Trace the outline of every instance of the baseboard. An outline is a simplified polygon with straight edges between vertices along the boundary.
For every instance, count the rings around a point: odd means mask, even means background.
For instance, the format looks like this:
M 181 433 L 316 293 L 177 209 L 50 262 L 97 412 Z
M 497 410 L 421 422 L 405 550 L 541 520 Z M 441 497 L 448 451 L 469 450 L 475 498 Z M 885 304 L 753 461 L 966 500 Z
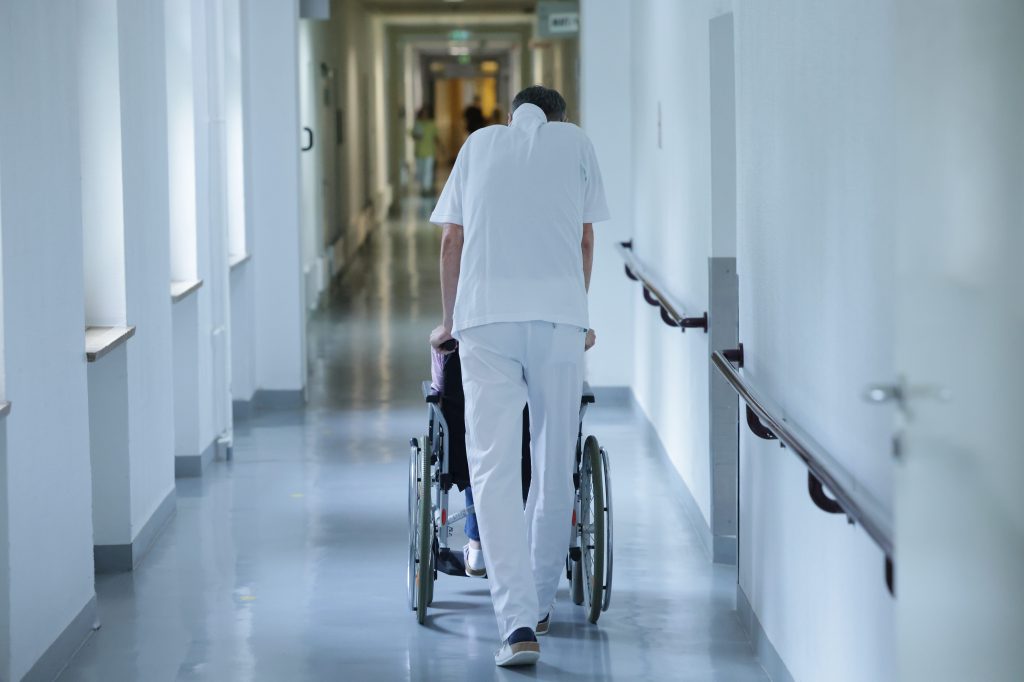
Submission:
M 304 407 L 306 403 L 306 390 L 304 388 L 295 390 L 280 390 L 258 389 L 254 394 L 252 401 L 254 410 L 277 410 L 298 409 Z
M 139 564 L 149 550 L 176 510 L 176 491 L 172 488 L 131 543 L 118 545 L 94 545 L 94 564 L 96 574 L 117 573 L 131 571 Z
M 175 455 L 175 478 L 186 478 L 201 477 L 206 466 L 213 461 L 216 451 L 216 439 L 205 448 L 203 452 L 195 455 Z
M 742 626 L 747 631 L 754 646 L 759 662 L 773 682 L 793 682 L 794 679 L 787 667 L 768 637 L 741 586 L 737 583 L 736 592 L 736 610 Z
M 713 563 L 736 566 L 738 557 L 737 544 L 737 540 L 736 536 L 727 536 L 720 535 L 712 537 L 713 551 Z
M 233 400 L 232 405 L 233 421 L 237 422 L 247 420 L 251 418 L 253 411 L 253 403 L 251 399 L 249 400 Z
M 97 618 L 97 601 L 94 595 L 21 679 L 25 682 L 51 682 L 59 676 L 74 655 L 99 626 Z
M 618 406 L 628 406 L 633 405 L 635 401 L 631 388 L 627 386 L 598 386 L 592 387 L 597 405 Z

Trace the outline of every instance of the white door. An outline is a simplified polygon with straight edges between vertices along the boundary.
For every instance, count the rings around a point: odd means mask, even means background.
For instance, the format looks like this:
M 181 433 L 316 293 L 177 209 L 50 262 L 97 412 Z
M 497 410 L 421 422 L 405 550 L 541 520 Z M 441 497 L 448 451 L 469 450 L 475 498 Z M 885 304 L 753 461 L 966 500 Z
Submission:
M 1018 0 L 940 1 L 925 4 L 904 0 L 897 16 L 894 152 L 902 177 L 894 194 L 893 229 L 898 233 L 895 330 L 897 367 L 903 376 L 902 405 L 893 400 L 898 446 L 895 488 L 897 629 L 900 680 L 1024 680 L 1024 453 L 1022 397 L 1024 386 L 1024 74 L 1024 4 Z

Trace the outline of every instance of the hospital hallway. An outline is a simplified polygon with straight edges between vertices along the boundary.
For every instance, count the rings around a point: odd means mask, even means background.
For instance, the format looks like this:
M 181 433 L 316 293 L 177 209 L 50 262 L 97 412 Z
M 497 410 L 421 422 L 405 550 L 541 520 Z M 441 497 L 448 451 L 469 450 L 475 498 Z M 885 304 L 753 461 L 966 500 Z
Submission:
M 534 679 L 547 681 L 1018 682 L 1024 679 L 1024 469 L 1019 425 L 1024 411 L 1024 134 L 1024 2 L 1020 0 L 238 0 L 0 0 L 0 682 L 430 682 Z M 533 525 L 518 545 L 518 480 L 495 472 L 489 440 L 519 447 L 519 418 L 494 408 L 519 397 L 517 356 L 533 394 L 534 438 L 555 439 L 576 416 L 542 408 L 578 384 L 576 335 L 597 341 L 583 356 L 580 440 L 573 457 L 572 522 Z M 539 661 L 521 622 L 534 620 L 527 592 L 495 579 L 498 593 L 518 594 L 496 619 L 486 574 L 523 559 L 564 563 L 549 631 L 538 621 Z M 457 266 L 459 355 L 434 358 L 429 338 L 442 321 L 441 276 Z M 485 539 L 482 557 L 469 551 L 463 458 L 468 423 Z M 557 491 L 569 483 L 537 447 L 531 465 Z M 549 491 L 533 497 L 523 514 L 568 512 Z M 448 378 L 432 393 L 432 369 Z
M 366 680 L 519 679 L 494 667 L 496 630 L 486 581 L 440 575 L 425 627 L 416 624 L 406 595 L 408 440 L 427 429 L 420 382 L 429 377 L 428 335 L 441 313 L 437 268 L 439 230 L 424 221 L 418 199 L 409 199 L 400 218 L 389 222 L 367 248 L 363 267 L 348 274 L 310 326 L 310 401 L 305 408 L 258 415 L 237 432 L 233 460 L 215 463 L 202 477 L 178 485 L 178 510 L 138 571 L 98 579 L 99 616 L 104 624 L 75 657 L 59 680 Z M 703 561 L 695 531 L 677 507 L 665 468 L 643 420 L 621 403 L 594 408 L 587 417 L 586 432 L 596 434 L 613 457 L 615 504 L 627 512 L 616 519 L 614 618 L 598 626 L 587 623 L 582 607 L 572 605 L 564 580 L 550 635 L 542 640 L 543 660 L 529 679 L 600 680 L 621 679 L 766 680 L 732 607 L 735 572 Z M 460 531 L 452 540 L 456 548 L 465 543 Z

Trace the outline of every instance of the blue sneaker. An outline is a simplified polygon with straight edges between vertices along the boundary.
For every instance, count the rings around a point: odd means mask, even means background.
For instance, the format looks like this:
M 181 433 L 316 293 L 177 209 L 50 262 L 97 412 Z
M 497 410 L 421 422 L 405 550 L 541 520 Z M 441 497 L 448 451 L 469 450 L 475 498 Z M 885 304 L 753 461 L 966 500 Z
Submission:
M 502 645 L 495 655 L 495 662 L 497 666 L 505 667 L 529 665 L 533 665 L 538 661 L 540 654 L 540 648 L 533 630 L 527 627 L 522 627 L 515 630 Z
M 537 636 L 547 635 L 549 631 L 550 623 L 550 613 L 544 617 L 544 619 L 538 622 L 535 632 Z

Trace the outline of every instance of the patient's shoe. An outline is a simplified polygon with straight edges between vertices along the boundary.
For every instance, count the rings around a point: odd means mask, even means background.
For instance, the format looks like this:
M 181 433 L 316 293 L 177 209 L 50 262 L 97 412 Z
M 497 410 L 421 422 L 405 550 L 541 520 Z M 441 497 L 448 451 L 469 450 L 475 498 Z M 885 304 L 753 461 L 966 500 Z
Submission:
M 536 664 L 540 656 L 540 648 L 533 631 L 526 626 L 515 630 L 502 645 L 495 655 L 496 665 L 504 667 Z
M 464 555 L 465 571 L 468 577 L 486 577 L 486 570 L 482 550 L 474 548 L 467 543 L 464 547 Z

